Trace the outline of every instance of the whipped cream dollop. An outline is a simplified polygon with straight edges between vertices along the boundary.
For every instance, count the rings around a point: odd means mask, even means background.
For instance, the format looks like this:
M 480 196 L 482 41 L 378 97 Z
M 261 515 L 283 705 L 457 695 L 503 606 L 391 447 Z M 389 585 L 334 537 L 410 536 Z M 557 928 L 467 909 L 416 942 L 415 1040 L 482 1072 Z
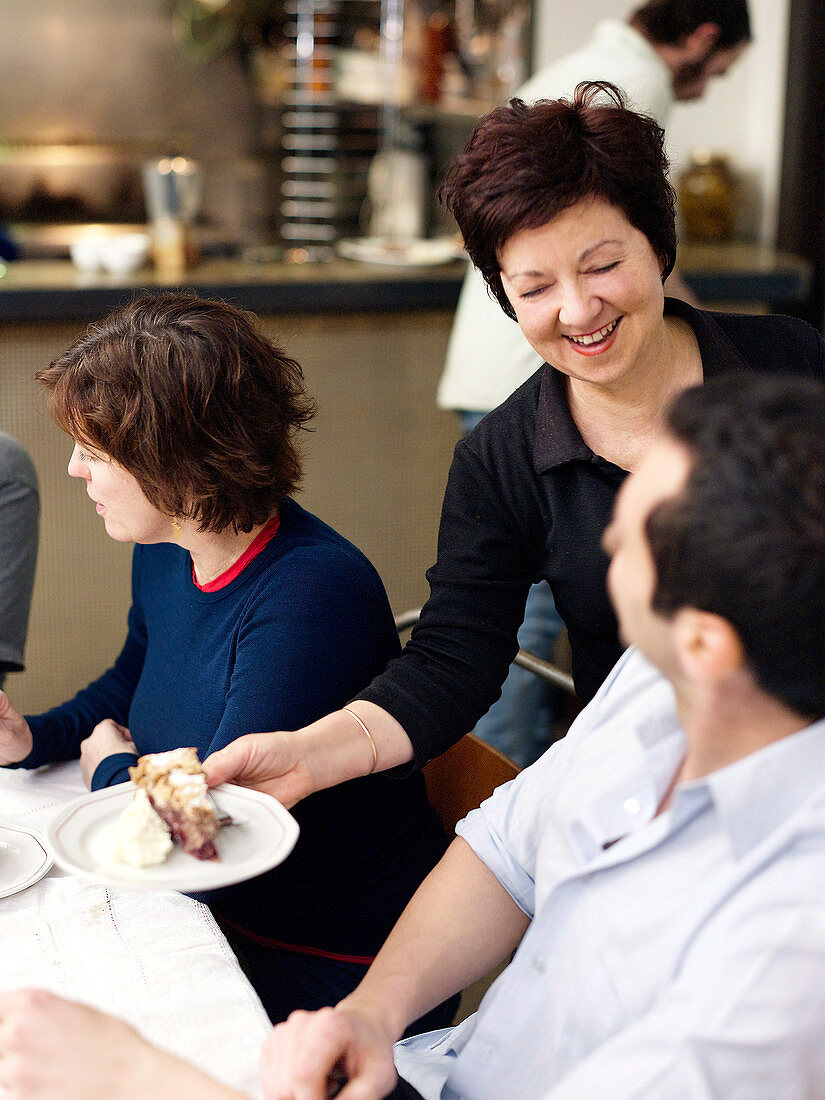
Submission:
M 133 799 L 122 812 L 112 828 L 110 854 L 113 859 L 131 866 L 140 867 L 156 865 L 164 862 L 173 846 L 170 829 L 153 808 L 145 790 L 137 789 Z
M 210 806 L 207 784 L 203 773 L 193 773 L 177 767 L 169 771 L 165 777 L 170 787 L 177 788 L 189 803 L 207 808 Z M 159 754 L 149 758 L 157 761 L 167 754 Z

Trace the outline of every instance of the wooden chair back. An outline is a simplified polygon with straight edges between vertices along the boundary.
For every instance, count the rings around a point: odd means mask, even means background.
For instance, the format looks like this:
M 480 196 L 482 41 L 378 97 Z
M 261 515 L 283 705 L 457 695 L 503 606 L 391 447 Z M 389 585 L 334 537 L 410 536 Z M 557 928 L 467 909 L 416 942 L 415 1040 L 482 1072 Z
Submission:
M 458 821 L 493 793 L 495 788 L 515 777 L 521 769 L 508 757 L 473 734 L 468 734 L 440 756 L 430 761 L 423 769 L 429 799 L 444 824 L 446 830 L 451 836 Z

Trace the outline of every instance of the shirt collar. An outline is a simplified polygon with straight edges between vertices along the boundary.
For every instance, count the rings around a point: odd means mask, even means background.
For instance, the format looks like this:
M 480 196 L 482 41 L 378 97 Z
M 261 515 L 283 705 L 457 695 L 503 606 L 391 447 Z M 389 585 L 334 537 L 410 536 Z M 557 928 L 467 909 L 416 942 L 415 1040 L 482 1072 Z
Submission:
M 538 402 L 534 459 L 536 472 L 540 474 L 569 462 L 582 461 L 593 462 L 598 458 L 584 441 L 571 414 L 567 397 L 566 376 L 547 363 L 542 372 Z M 687 321 L 692 328 L 698 342 L 704 377 L 709 378 L 732 371 L 748 370 L 747 364 L 735 346 L 714 318 L 712 313 L 698 310 L 678 299 L 665 298 L 664 316 L 675 316 Z
M 700 779 L 677 785 L 672 808 L 673 827 L 710 798 L 717 815 L 720 828 L 727 837 L 733 858 L 739 860 L 782 826 L 809 798 L 825 786 L 825 719 L 744 757 Z M 557 805 L 557 814 L 567 819 L 565 827 L 582 863 L 588 862 L 616 840 L 638 831 L 651 821 L 685 752 L 685 736 L 674 713 L 660 711 L 615 734 L 607 741 L 595 738 L 591 747 L 599 753 L 599 768 L 610 772 L 611 780 L 588 792 L 567 790 Z
M 581 858 L 587 862 L 617 840 L 637 831 L 652 820 L 685 753 L 685 737 L 674 712 L 648 716 L 617 736 L 609 747 L 602 742 L 602 750 L 608 749 L 607 756 L 602 758 L 601 765 L 610 767 L 611 777 L 599 791 L 591 791 L 589 797 L 582 797 L 568 821 L 569 834 Z
M 541 473 L 574 460 L 593 461 L 594 454 L 584 441 L 570 411 L 567 395 L 565 375 L 548 364 L 543 369 L 540 386 L 537 415 L 537 425 L 534 458 L 536 472 Z
M 825 785 L 825 719 L 793 733 L 712 773 L 699 782 L 706 783 L 714 802 L 722 827 L 728 834 L 734 858 L 740 859 L 783 824 L 808 798 Z
M 559 790 L 554 810 L 557 821 L 569 838 L 581 862 L 588 862 L 608 845 L 652 819 L 685 752 L 685 736 L 678 719 L 671 684 L 632 646 L 624 655 L 599 694 L 582 715 L 592 714 L 592 731 L 576 745 L 576 764 Z
M 560 789 L 553 812 L 583 864 L 590 861 L 608 844 L 650 823 L 686 751 L 686 737 L 680 725 L 670 684 L 633 646 L 623 656 L 600 693 L 583 714 L 593 713 L 594 730 L 576 746 L 576 766 Z M 677 785 L 673 802 L 673 822 L 682 820 L 710 798 L 722 830 L 728 837 L 733 858 L 740 859 L 779 828 L 814 795 L 825 788 L 825 718 L 697 780 Z
M 705 379 L 734 371 L 750 371 L 749 366 L 727 334 L 716 320 L 713 312 L 697 309 L 679 299 L 665 298 L 664 316 L 673 316 L 685 320 L 690 325 L 697 340 Z

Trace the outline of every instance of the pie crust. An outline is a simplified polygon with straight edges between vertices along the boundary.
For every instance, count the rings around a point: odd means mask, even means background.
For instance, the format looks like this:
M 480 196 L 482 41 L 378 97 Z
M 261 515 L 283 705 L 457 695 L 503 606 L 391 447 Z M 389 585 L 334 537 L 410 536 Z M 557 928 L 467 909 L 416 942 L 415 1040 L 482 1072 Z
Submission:
M 135 784 L 145 790 L 154 809 L 170 828 L 173 840 L 185 851 L 201 860 L 219 860 L 215 840 L 222 823 L 215 812 L 214 805 L 209 795 L 204 773 L 196 748 L 180 748 L 165 752 L 148 754 L 139 758 L 136 766 L 129 768 L 130 777 Z

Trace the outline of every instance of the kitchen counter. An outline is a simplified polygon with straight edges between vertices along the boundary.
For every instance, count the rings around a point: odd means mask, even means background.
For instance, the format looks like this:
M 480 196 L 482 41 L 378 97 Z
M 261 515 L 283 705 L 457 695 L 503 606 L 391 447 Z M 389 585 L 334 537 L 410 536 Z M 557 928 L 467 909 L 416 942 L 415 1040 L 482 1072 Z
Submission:
M 192 267 L 179 281 L 160 280 L 150 268 L 127 277 L 82 274 L 68 261 L 20 261 L 8 264 L 0 283 L 0 321 L 67 320 L 91 320 L 130 297 L 135 290 L 166 286 L 187 287 L 207 297 L 216 297 L 261 314 L 372 312 L 454 308 L 467 262 L 460 260 L 432 267 L 400 267 L 356 262 L 342 259 L 316 264 L 250 263 L 228 259 L 207 259 Z
M 191 268 L 178 282 L 161 281 L 149 268 L 127 278 L 81 274 L 67 261 L 24 261 L 8 264 L 0 281 L 0 321 L 91 320 L 131 296 L 135 289 L 159 286 L 185 286 L 207 296 L 222 298 L 261 314 L 338 314 L 352 312 L 384 313 L 392 311 L 452 309 L 456 303 L 467 262 L 460 260 L 432 267 L 397 267 L 339 259 L 319 264 L 248 263 L 230 259 L 207 259 Z M 805 297 L 810 279 L 810 265 L 800 258 L 755 244 L 737 242 L 711 245 L 685 244 L 679 248 L 679 266 L 687 282 L 702 301 L 773 306 Z
M 678 251 L 677 263 L 686 281 L 702 303 L 723 302 L 735 307 L 737 303 L 761 303 L 768 306 L 777 306 L 804 298 L 808 292 L 812 271 L 809 262 L 794 255 L 751 242 L 735 241 L 714 244 L 680 243 Z

